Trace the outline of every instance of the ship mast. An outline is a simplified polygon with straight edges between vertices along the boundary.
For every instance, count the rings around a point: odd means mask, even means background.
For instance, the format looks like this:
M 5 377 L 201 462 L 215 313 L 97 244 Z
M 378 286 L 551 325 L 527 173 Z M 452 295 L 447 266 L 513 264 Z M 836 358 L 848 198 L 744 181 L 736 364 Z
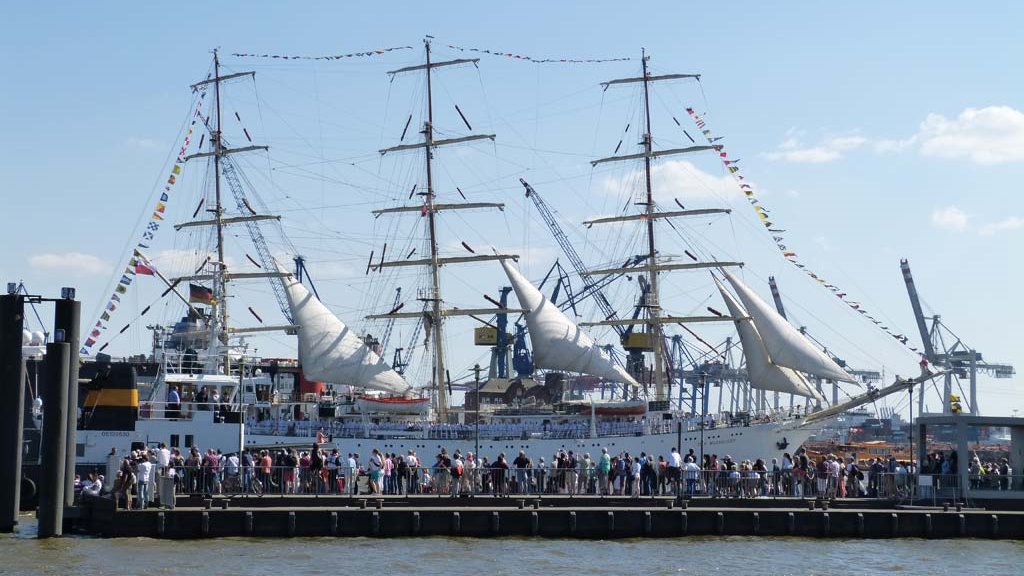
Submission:
M 417 211 L 427 218 L 430 253 L 429 258 L 379 262 L 370 266 L 371 270 L 378 271 L 384 268 L 402 266 L 428 266 L 431 277 L 431 292 L 423 299 L 430 304 L 430 319 L 433 342 L 433 354 L 432 387 L 435 393 L 435 410 L 439 421 L 447 421 L 449 405 L 448 391 L 446 385 L 447 375 L 444 352 L 444 319 L 451 316 L 467 316 L 496 313 L 510 310 L 487 309 L 466 309 L 444 308 L 441 288 L 440 267 L 448 264 L 519 258 L 514 255 L 486 255 L 451 257 L 444 257 L 439 254 L 436 226 L 436 216 L 438 212 L 450 210 L 492 208 L 503 209 L 505 204 L 480 202 L 438 203 L 433 176 L 433 152 L 437 147 L 479 140 L 494 140 L 495 134 L 484 134 L 434 140 L 432 73 L 435 68 L 464 64 L 476 64 L 480 59 L 458 59 L 436 62 L 432 60 L 430 37 L 424 39 L 425 55 L 425 64 L 407 67 L 388 72 L 393 77 L 398 74 L 417 71 L 426 71 L 427 116 L 422 129 L 423 139 L 420 143 L 400 145 L 380 150 L 381 154 L 422 148 L 425 156 L 426 190 L 418 194 L 424 199 L 421 205 L 396 207 L 372 211 L 376 215 Z M 366 319 L 421 318 L 423 314 L 419 312 L 405 313 L 394 313 L 370 315 Z
M 647 324 L 654 358 L 655 401 L 662 402 L 668 400 L 663 329 L 663 324 L 680 324 L 724 321 L 733 319 L 719 316 L 700 316 L 682 317 L 665 314 L 660 304 L 659 273 L 663 271 L 741 266 L 739 262 L 717 262 L 657 263 L 655 220 L 675 217 L 698 216 L 732 212 L 728 209 L 706 209 L 671 211 L 658 211 L 653 196 L 652 173 L 652 160 L 660 157 L 711 150 L 713 146 L 694 145 L 689 147 L 654 151 L 650 105 L 650 83 L 659 81 L 700 78 L 699 74 L 671 74 L 651 76 L 648 66 L 649 56 L 642 50 L 642 77 L 611 80 L 602 84 L 605 90 L 614 85 L 642 83 L 643 93 L 644 132 L 641 144 L 643 152 L 599 159 L 591 162 L 592 166 L 608 162 L 644 160 L 645 192 L 642 213 L 624 216 L 600 218 L 584 222 L 585 225 L 630 221 L 645 221 L 648 253 L 645 265 L 629 268 L 614 268 L 589 271 L 586 275 L 602 275 L 614 273 L 647 271 L 650 288 L 645 297 L 647 301 L 642 303 L 648 309 L 648 317 L 644 320 L 616 319 L 580 323 L 580 326 L 598 326 Z
M 434 372 L 433 377 L 437 398 L 438 416 L 445 420 L 448 403 L 443 338 L 443 323 L 441 319 L 441 289 L 438 259 L 438 244 L 436 234 L 436 222 L 434 208 L 435 195 L 433 185 L 432 163 L 433 129 L 433 112 L 431 50 L 429 39 L 425 39 L 427 121 L 423 131 L 426 178 L 426 193 L 425 200 L 427 212 L 430 248 L 432 293 L 430 299 L 433 321 L 432 325 L 434 346 Z
M 643 96 L 645 121 L 645 132 L 643 136 L 646 197 L 644 207 L 647 217 L 648 263 L 655 264 L 657 252 L 655 243 L 654 210 L 651 169 L 652 135 L 650 112 L 648 59 L 645 49 L 642 49 Z M 648 314 L 655 319 L 650 328 L 654 359 L 654 376 L 656 391 L 656 401 L 665 400 L 665 380 L 662 327 L 660 322 L 659 273 L 655 267 L 651 266 L 649 272 L 649 290 L 646 295 Z
M 227 327 L 228 314 L 227 307 L 227 287 L 225 279 L 226 268 L 223 237 L 223 208 L 221 198 L 221 158 L 225 150 L 222 140 L 222 129 L 219 62 L 218 50 L 214 49 L 214 66 L 215 124 L 211 133 L 211 142 L 215 152 L 214 157 L 215 205 L 214 209 L 217 245 L 218 262 L 214 266 L 220 272 L 216 274 L 213 282 L 214 302 L 219 320 L 218 340 L 224 345 L 228 344 Z
M 210 325 L 211 334 L 209 356 L 210 362 L 216 364 L 219 355 L 224 364 L 225 373 L 230 373 L 228 346 L 230 334 L 295 329 L 293 325 L 232 329 L 228 328 L 227 289 L 228 282 L 234 279 L 267 278 L 281 278 L 289 274 L 273 271 L 267 271 L 255 273 L 231 273 L 227 268 L 225 255 L 224 230 L 226 226 L 242 223 L 248 224 L 266 220 L 279 220 L 281 216 L 257 214 L 250 209 L 251 214 L 226 217 L 222 199 L 222 175 L 225 166 L 223 157 L 234 153 L 269 150 L 267 146 L 256 145 L 228 148 L 223 139 L 221 96 L 221 83 L 243 77 L 254 77 L 255 73 L 251 71 L 220 75 L 219 52 L 214 49 L 214 76 L 192 85 L 193 91 L 213 83 L 214 88 L 215 110 L 212 125 L 209 121 L 204 122 L 210 135 L 211 151 L 201 151 L 185 157 L 185 161 L 212 156 L 214 169 L 214 207 L 208 211 L 213 212 L 213 218 L 206 220 L 194 220 L 175 225 L 176 231 L 187 227 L 210 226 L 215 228 L 217 262 L 212 263 L 212 273 L 200 273 L 201 269 L 195 274 L 174 279 L 176 281 L 211 281 L 214 299 Z M 234 187 L 238 183 L 233 181 L 233 191 L 240 194 Z M 222 356 L 218 352 L 218 346 L 224 350 Z M 214 364 L 207 369 L 216 369 Z

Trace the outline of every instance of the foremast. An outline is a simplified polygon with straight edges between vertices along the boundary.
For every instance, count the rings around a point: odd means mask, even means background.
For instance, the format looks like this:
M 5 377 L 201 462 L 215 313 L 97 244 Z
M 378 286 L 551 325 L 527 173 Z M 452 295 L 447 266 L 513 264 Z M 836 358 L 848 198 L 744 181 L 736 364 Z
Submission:
M 483 255 L 459 257 L 442 257 L 439 252 L 436 225 L 436 216 L 439 211 L 480 208 L 495 208 L 503 211 L 504 204 L 475 202 L 451 203 L 438 204 L 433 175 L 433 150 L 439 147 L 480 140 L 494 140 L 495 134 L 480 134 L 439 140 L 434 138 L 432 75 L 435 68 L 464 64 L 477 64 L 480 59 L 458 59 L 436 62 L 432 60 L 430 37 L 424 39 L 425 64 L 407 67 L 387 72 L 392 78 L 398 74 L 421 71 L 426 72 L 426 84 L 427 116 L 422 129 L 423 139 L 420 143 L 400 145 L 380 150 L 380 154 L 409 150 L 422 149 L 425 157 L 426 190 L 418 194 L 424 199 L 421 206 L 402 206 L 374 211 L 374 215 L 419 211 L 427 218 L 428 238 L 430 252 L 428 259 L 385 261 L 370 266 L 371 270 L 400 266 L 428 266 L 431 279 L 431 292 L 420 299 L 426 301 L 430 309 L 430 331 L 433 342 L 433 354 L 432 387 L 435 393 L 434 407 L 438 419 L 443 422 L 447 421 L 450 401 L 446 384 L 448 379 L 444 350 L 444 319 L 449 316 L 493 313 L 499 310 L 463 309 L 444 309 L 440 269 L 442 265 L 518 258 L 513 255 Z M 420 318 L 422 313 L 392 313 L 371 315 L 367 319 Z M 472 129 L 467 121 L 467 128 Z
M 655 221 L 659 219 L 732 212 L 728 209 L 685 210 L 670 212 L 658 211 L 653 195 L 652 172 L 652 160 L 660 157 L 712 150 L 712 146 L 695 145 L 690 147 L 662 150 L 654 150 L 650 106 L 650 86 L 651 82 L 686 79 L 699 80 L 700 74 L 671 74 L 652 76 L 649 70 L 649 56 L 642 50 L 642 73 L 640 77 L 617 79 L 602 83 L 605 90 L 614 85 L 642 83 L 644 130 L 641 143 L 643 152 L 599 159 L 591 162 L 592 166 L 608 162 L 643 160 L 645 184 L 644 201 L 637 203 L 643 207 L 643 212 L 635 215 L 601 218 L 585 222 L 586 225 L 630 221 L 645 221 L 648 254 L 645 265 L 628 269 L 616 268 L 589 271 L 589 275 L 599 275 L 627 271 L 647 271 L 649 288 L 641 304 L 648 312 L 645 321 L 629 320 L 611 320 L 579 324 L 585 326 L 636 324 L 647 324 L 654 361 L 653 376 L 655 387 L 655 401 L 662 402 L 668 399 L 665 343 L 662 324 L 675 324 L 732 320 L 733 319 L 715 316 L 681 317 L 665 314 L 660 302 L 659 272 L 670 270 L 708 268 L 719 268 L 727 266 L 742 266 L 740 262 L 698 262 L 678 264 L 659 264 L 656 259 L 657 253 Z
M 228 327 L 228 282 L 233 279 L 252 278 L 282 278 L 288 274 L 273 272 L 247 273 L 232 274 L 227 267 L 225 254 L 224 229 L 228 225 L 266 220 L 280 220 L 279 216 L 265 215 L 253 214 L 226 217 L 222 199 L 222 177 L 224 157 L 230 154 L 254 151 L 266 151 L 269 147 L 257 145 L 230 148 L 224 143 L 222 121 L 221 86 L 223 82 L 245 77 L 253 78 L 256 72 L 250 71 L 227 74 L 222 76 L 218 50 L 214 49 L 213 54 L 214 66 L 213 77 L 191 85 L 193 91 L 213 83 L 215 105 L 213 121 L 208 118 L 204 122 L 210 135 L 210 150 L 186 156 L 185 161 L 212 156 L 214 172 L 214 208 L 206 210 L 212 213 L 212 219 L 188 221 L 175 226 L 176 231 L 186 227 L 209 226 L 215 228 L 217 262 L 205 262 L 195 274 L 174 279 L 176 283 L 182 281 L 208 281 L 212 283 L 213 300 L 210 304 L 211 308 L 209 327 L 211 334 L 207 357 L 210 364 L 206 368 L 208 372 L 216 372 L 216 362 L 223 362 L 225 375 L 230 372 L 229 336 L 236 331 L 240 333 L 294 328 L 294 326 L 277 326 L 262 328 L 250 328 L 233 330 Z M 211 267 L 210 273 L 201 273 L 208 263 Z

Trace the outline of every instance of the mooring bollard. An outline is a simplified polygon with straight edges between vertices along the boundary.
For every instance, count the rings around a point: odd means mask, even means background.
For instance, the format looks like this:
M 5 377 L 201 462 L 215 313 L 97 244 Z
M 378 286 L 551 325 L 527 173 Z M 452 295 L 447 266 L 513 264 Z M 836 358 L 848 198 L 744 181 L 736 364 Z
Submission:
M 931 538 L 933 529 L 932 516 L 930 513 L 925 513 L 925 538 Z
M 688 517 L 687 512 L 683 511 L 685 512 L 681 512 L 680 523 L 680 529 L 681 535 L 688 535 Z
M 650 511 L 645 511 L 643 521 L 643 531 L 644 535 L 650 535 L 652 531 L 652 516 Z
M 499 512 L 493 510 L 491 518 L 491 523 L 492 533 L 496 536 L 500 534 L 500 517 Z
M 201 514 L 201 536 L 205 537 L 209 536 L 210 528 L 210 517 L 209 512 L 203 511 Z
M 569 515 L 569 528 L 570 536 L 575 536 L 577 528 L 577 516 L 575 511 L 571 511 Z
M 338 513 L 335 511 L 331 511 L 329 519 L 329 531 L 331 536 L 338 536 Z
M 827 511 L 822 514 L 822 522 L 823 536 L 829 536 L 831 527 L 830 515 Z
M 539 532 L 539 517 L 538 513 L 534 511 L 535 512 L 531 512 L 531 535 L 536 536 Z
M 249 511 L 245 512 L 243 529 L 244 535 L 252 535 L 254 531 L 254 517 L 253 512 Z
M 857 533 L 859 537 L 863 537 L 865 533 L 865 524 L 864 517 L 863 513 L 857 513 Z
M 461 517 L 460 512 L 452 512 L 452 535 L 456 536 L 460 533 L 461 529 Z
M 607 533 L 610 535 L 614 534 L 615 528 L 615 515 L 613 511 L 607 511 Z
M 293 510 L 288 513 L 287 529 L 289 537 L 293 537 L 296 532 L 296 514 Z
M 421 525 L 421 521 L 420 512 L 416 511 L 412 513 L 412 533 L 414 536 L 419 534 Z
M 759 535 L 760 525 L 760 517 L 758 512 L 754 512 L 752 519 L 752 527 L 754 535 Z

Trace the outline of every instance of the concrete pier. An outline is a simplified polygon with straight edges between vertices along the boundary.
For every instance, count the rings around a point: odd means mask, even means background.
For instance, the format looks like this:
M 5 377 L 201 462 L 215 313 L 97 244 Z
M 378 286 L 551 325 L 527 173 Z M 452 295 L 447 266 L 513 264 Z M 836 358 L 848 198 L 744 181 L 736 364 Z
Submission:
M 889 503 L 867 500 L 840 502 L 823 511 L 798 499 L 692 502 L 687 507 L 669 506 L 670 498 L 653 498 L 545 497 L 537 506 L 524 505 L 515 498 L 359 497 L 319 497 L 259 498 L 233 498 L 229 507 L 221 506 L 217 497 L 214 502 L 182 502 L 174 510 L 116 511 L 111 500 L 90 499 L 79 509 L 73 524 L 77 531 L 107 537 L 149 537 L 175 539 L 246 536 L 267 537 L 351 536 L 374 537 L 449 536 L 481 537 L 522 536 L 557 538 L 612 539 L 641 537 L 666 538 L 707 535 L 794 536 L 821 538 L 946 538 L 971 537 L 1024 539 L 1024 511 L 995 512 L 977 509 L 943 512 L 941 508 L 890 508 Z

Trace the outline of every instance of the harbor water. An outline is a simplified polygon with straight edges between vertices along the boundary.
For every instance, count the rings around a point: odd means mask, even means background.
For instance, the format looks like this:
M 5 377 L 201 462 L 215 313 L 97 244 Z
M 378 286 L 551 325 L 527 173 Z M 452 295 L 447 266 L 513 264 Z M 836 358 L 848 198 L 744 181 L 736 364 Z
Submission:
M 739 574 L 764 573 L 775 575 L 900 574 L 964 575 L 969 574 L 1003 575 L 1020 574 L 1024 556 L 1024 542 L 973 539 L 945 540 L 901 539 L 891 540 L 832 540 L 750 537 L 694 537 L 677 539 L 597 541 L 511 538 L 495 539 L 444 538 L 396 539 L 347 538 L 266 539 L 240 538 L 164 541 L 145 538 L 104 539 L 80 537 L 35 540 L 35 520 L 25 515 L 17 535 L 0 537 L 0 574 L 35 575 L 86 574 L 96 576 L 142 573 L 183 575 L 244 574 L 251 576 L 290 574 L 414 574 L 427 575 L 485 573 L 491 576 L 524 576 L 656 574 Z

